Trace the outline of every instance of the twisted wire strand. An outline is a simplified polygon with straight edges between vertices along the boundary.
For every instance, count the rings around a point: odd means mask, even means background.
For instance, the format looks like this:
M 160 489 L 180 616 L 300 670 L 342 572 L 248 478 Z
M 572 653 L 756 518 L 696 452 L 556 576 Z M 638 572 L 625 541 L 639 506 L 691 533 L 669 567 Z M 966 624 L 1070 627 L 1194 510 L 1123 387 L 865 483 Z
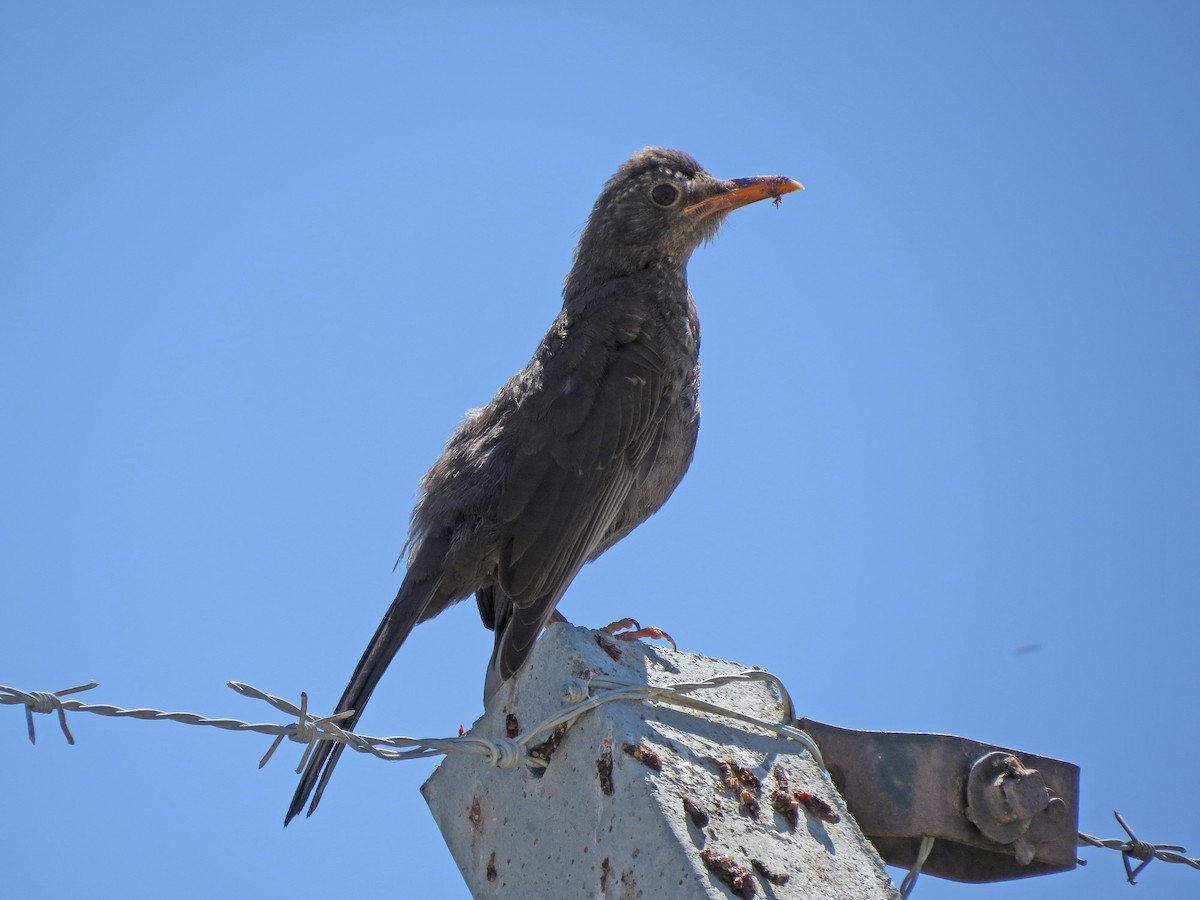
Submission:
M 302 693 L 299 705 L 241 682 L 227 682 L 230 688 L 245 697 L 263 702 L 296 719 L 289 724 L 251 723 L 229 718 L 212 718 L 186 712 L 171 712 L 145 708 L 130 709 L 61 698 L 99 686 L 95 682 L 52 693 L 31 692 L 0 685 L 0 704 L 25 706 L 30 741 L 36 741 L 32 713 L 57 711 L 62 729 L 70 744 L 75 742 L 66 724 L 65 712 L 83 712 L 112 717 L 175 722 L 187 725 L 214 727 L 231 731 L 247 731 L 276 737 L 258 764 L 264 767 L 285 738 L 307 745 L 297 770 L 301 770 L 319 741 L 334 741 L 385 760 L 417 759 L 459 751 L 479 756 L 493 765 L 510 769 L 521 764 L 544 768 L 546 761 L 530 755 L 528 749 L 537 739 L 571 723 L 602 704 L 620 701 L 646 701 L 712 714 L 771 731 L 802 744 L 824 768 L 818 747 L 807 734 L 792 726 L 792 703 L 780 679 L 762 670 L 749 671 L 695 682 L 650 686 L 597 677 L 590 683 L 579 681 L 564 685 L 565 708 L 515 738 L 484 738 L 468 735 L 446 738 L 376 737 L 345 730 L 337 722 L 352 714 L 347 712 L 321 718 L 307 711 L 307 695 Z M 732 683 L 761 681 L 770 684 L 786 710 L 786 722 L 773 723 L 691 696 L 695 692 Z
M 1100 839 L 1082 832 L 1078 833 L 1078 846 L 1087 846 L 1115 850 L 1121 853 L 1128 883 L 1132 885 L 1137 883 L 1136 878 L 1155 858 L 1165 862 L 1185 864 L 1200 871 L 1200 858 L 1191 858 L 1183 855 L 1186 851 L 1185 847 L 1173 844 L 1153 844 L 1139 840 L 1121 813 L 1114 811 L 1114 815 L 1118 823 L 1128 836 L 1128 840 L 1114 839 Z M 1139 863 L 1136 867 L 1131 864 L 1131 860 L 1135 860 Z
M 90 713 L 110 717 L 162 721 L 268 735 L 276 737 L 258 764 L 264 767 L 285 738 L 307 745 L 297 770 L 301 770 L 319 741 L 335 741 L 385 760 L 408 760 L 458 752 L 479 756 L 490 764 L 502 768 L 547 766 L 547 761 L 530 755 L 529 748 L 540 737 L 572 724 L 582 716 L 606 703 L 624 701 L 657 703 L 738 721 L 800 743 L 824 770 L 825 763 L 812 737 L 792 725 L 794 708 L 785 686 L 772 673 L 757 669 L 697 681 L 657 685 L 635 684 L 596 675 L 589 681 L 578 679 L 564 683 L 564 708 L 516 738 L 488 738 L 465 735 L 447 738 L 375 737 L 345 730 L 338 725 L 350 712 L 321 717 L 307 711 L 307 695 L 302 693 L 299 705 L 241 682 L 228 682 L 228 686 L 244 697 L 261 701 L 295 719 L 288 724 L 252 723 L 230 718 L 213 718 L 187 712 L 172 712 L 146 708 L 131 709 L 64 698 L 99 687 L 93 682 L 52 692 L 26 691 L 0 684 L 0 705 L 23 705 L 30 742 L 36 743 L 33 713 L 57 714 L 59 725 L 69 745 L 76 743 L 66 720 L 66 712 Z M 1120 852 L 1129 883 L 1136 884 L 1136 878 L 1152 860 L 1183 864 L 1200 871 L 1200 858 L 1186 857 L 1183 845 L 1153 844 L 1138 839 L 1120 812 L 1113 813 L 1128 839 L 1103 839 L 1078 832 L 1078 845 Z M 785 711 L 784 722 L 771 722 L 699 698 L 693 694 L 731 683 L 765 682 L 773 689 Z

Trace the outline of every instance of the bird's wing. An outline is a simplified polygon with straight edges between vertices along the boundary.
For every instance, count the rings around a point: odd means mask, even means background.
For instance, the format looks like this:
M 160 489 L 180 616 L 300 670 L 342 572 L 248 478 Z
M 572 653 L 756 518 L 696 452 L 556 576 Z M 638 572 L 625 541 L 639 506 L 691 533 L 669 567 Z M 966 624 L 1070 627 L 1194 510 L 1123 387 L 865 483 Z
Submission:
M 521 412 L 533 420 L 520 425 L 520 434 L 537 436 L 517 449 L 501 495 L 500 516 L 506 527 L 506 538 L 500 549 L 499 588 L 511 601 L 511 609 L 492 609 L 492 619 L 498 628 L 493 667 L 502 681 L 519 669 L 551 609 L 619 515 L 630 492 L 652 465 L 661 440 L 667 398 L 664 389 L 664 360 L 642 329 L 630 322 L 614 343 L 585 344 L 582 350 L 573 349 L 570 372 L 553 380 L 558 392 Z

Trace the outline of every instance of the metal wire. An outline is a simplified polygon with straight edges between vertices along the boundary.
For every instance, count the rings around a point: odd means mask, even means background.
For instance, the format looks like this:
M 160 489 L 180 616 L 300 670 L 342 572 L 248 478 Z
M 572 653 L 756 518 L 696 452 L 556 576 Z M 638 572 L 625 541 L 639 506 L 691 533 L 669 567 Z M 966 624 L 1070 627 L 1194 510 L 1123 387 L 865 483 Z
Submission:
M 36 743 L 33 713 L 57 713 L 60 728 L 69 744 L 76 743 L 67 724 L 66 712 L 90 713 L 110 717 L 174 722 L 240 732 L 252 732 L 276 737 L 258 764 L 264 767 L 285 738 L 307 745 L 296 771 L 301 771 L 319 741 L 335 741 L 385 760 L 415 759 L 456 752 L 478 755 L 497 767 L 512 768 L 521 765 L 545 767 L 546 761 L 528 753 L 537 738 L 569 725 L 586 713 L 608 702 L 633 701 L 657 703 L 716 715 L 743 722 L 801 743 L 824 769 L 819 749 L 808 735 L 787 723 L 792 720 L 791 701 L 779 679 L 764 670 L 749 670 L 736 675 L 658 686 L 628 683 L 597 676 L 589 682 L 577 680 L 563 684 L 565 708 L 519 737 L 487 739 L 465 735 L 448 738 L 373 737 L 344 730 L 337 723 L 352 713 L 346 712 L 321 718 L 307 711 L 307 695 L 302 692 L 299 706 L 241 682 L 228 682 L 228 686 L 243 696 L 267 703 L 296 720 L 287 724 L 251 723 L 229 718 L 211 718 L 188 712 L 170 712 L 146 708 L 130 709 L 63 698 L 99 687 L 95 682 L 51 692 L 27 691 L 0 685 L 0 705 L 24 705 L 29 741 Z M 1200 858 L 1184 857 L 1185 847 L 1172 844 L 1152 844 L 1139 840 L 1121 814 L 1113 813 L 1129 839 L 1102 839 L 1079 832 L 1078 845 L 1120 851 L 1129 883 L 1135 885 L 1137 876 L 1155 859 L 1184 864 L 1200 871 Z M 693 693 L 737 681 L 762 681 L 771 685 L 785 708 L 784 723 L 772 723 L 697 698 Z M 905 880 L 908 893 L 913 890 L 923 857 Z
M 923 867 L 935 843 L 935 838 L 928 836 L 924 836 L 921 841 L 916 858 L 913 865 L 899 886 L 899 890 L 902 900 L 906 900 L 911 896 Z
M 1172 844 L 1152 844 L 1138 840 L 1130 826 L 1119 812 L 1114 811 L 1114 815 L 1118 823 L 1128 835 L 1128 840 L 1112 839 L 1100 839 L 1082 832 L 1078 834 L 1078 845 L 1116 850 L 1121 853 L 1128 883 L 1136 884 L 1136 877 L 1155 859 L 1173 863 L 1182 863 L 1200 871 L 1200 858 L 1190 858 L 1183 855 L 1185 847 Z M 1131 864 L 1131 860 L 1139 861 L 1136 867 Z M 1087 862 L 1080 860 L 1081 865 Z
M 385 760 L 415 759 L 454 752 L 477 754 L 496 767 L 513 768 L 521 764 L 544 768 L 546 761 L 528 752 L 537 739 L 571 723 L 591 710 L 611 701 L 644 701 L 710 713 L 765 729 L 802 744 L 824 769 L 819 750 L 808 735 L 791 725 L 791 705 L 786 690 L 775 676 L 762 670 L 750 670 L 731 676 L 720 676 L 704 681 L 655 686 L 598 678 L 592 682 L 574 681 L 564 684 L 564 700 L 569 704 L 553 716 L 515 738 L 483 738 L 466 735 L 448 738 L 375 737 L 347 731 L 337 724 L 352 713 L 346 712 L 321 718 L 307 711 L 307 695 L 302 692 L 300 706 L 241 682 L 228 682 L 228 686 L 243 696 L 262 701 L 297 720 L 288 724 L 250 723 L 228 718 L 210 718 L 187 712 L 169 712 L 152 709 L 128 709 L 102 704 L 91 704 L 62 697 L 97 687 L 96 682 L 54 692 L 29 692 L 0 685 L 0 704 L 25 705 L 29 739 L 36 742 L 32 714 L 57 712 L 64 735 L 74 744 L 64 716 L 67 711 L 156 721 L 167 720 L 184 724 L 258 733 L 276 737 L 258 764 L 264 767 L 285 738 L 308 745 L 296 771 L 301 771 L 319 741 L 334 741 Z M 772 723 L 690 696 L 695 692 L 737 681 L 765 681 L 777 692 L 785 709 L 785 722 Z

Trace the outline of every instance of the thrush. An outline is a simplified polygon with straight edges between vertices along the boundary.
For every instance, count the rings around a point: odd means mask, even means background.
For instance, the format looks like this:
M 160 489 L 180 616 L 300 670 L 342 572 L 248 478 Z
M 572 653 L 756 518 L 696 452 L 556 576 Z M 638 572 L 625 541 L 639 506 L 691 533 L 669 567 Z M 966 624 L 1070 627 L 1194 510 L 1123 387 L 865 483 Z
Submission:
M 483 408 L 468 412 L 420 484 L 419 497 L 412 514 L 405 579 L 355 669 L 335 712 L 354 711 L 338 724 L 352 730 L 383 673 L 413 628 L 474 593 L 484 625 L 495 632 L 494 648 L 485 676 L 485 701 L 520 668 L 563 593 L 584 564 L 598 557 L 661 507 L 682 478 L 692 459 L 699 427 L 699 323 L 685 268 L 694 249 L 715 235 L 729 211 L 802 188 L 783 175 L 720 181 L 688 155 L 676 150 L 648 147 L 629 158 L 604 186 L 588 218 L 563 287 L 563 307 L 530 360 Z M 309 816 L 316 808 L 345 745 L 321 741 L 309 761 L 285 818 L 286 825 L 312 797 Z

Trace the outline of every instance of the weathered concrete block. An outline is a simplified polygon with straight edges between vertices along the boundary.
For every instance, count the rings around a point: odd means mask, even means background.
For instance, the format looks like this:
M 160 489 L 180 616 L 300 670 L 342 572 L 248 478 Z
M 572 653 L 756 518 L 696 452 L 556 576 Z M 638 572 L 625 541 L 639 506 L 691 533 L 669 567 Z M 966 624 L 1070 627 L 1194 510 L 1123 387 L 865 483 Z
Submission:
M 767 897 L 841 900 L 899 897 L 878 857 L 855 825 L 827 778 L 801 744 L 743 723 L 654 703 L 619 701 L 591 710 L 562 733 L 545 768 L 498 769 L 478 757 L 452 753 L 421 788 L 474 897 L 584 898 L 668 897 L 673 898 Z M 640 684 L 662 685 L 742 672 L 747 667 L 645 644 L 618 642 L 603 634 L 561 624 L 549 627 L 524 669 L 503 688 L 469 734 L 498 738 L 528 731 L 564 708 L 562 686 L 565 681 L 602 675 Z M 783 706 L 768 683 L 734 683 L 701 692 L 702 699 L 770 721 L 782 721 Z

